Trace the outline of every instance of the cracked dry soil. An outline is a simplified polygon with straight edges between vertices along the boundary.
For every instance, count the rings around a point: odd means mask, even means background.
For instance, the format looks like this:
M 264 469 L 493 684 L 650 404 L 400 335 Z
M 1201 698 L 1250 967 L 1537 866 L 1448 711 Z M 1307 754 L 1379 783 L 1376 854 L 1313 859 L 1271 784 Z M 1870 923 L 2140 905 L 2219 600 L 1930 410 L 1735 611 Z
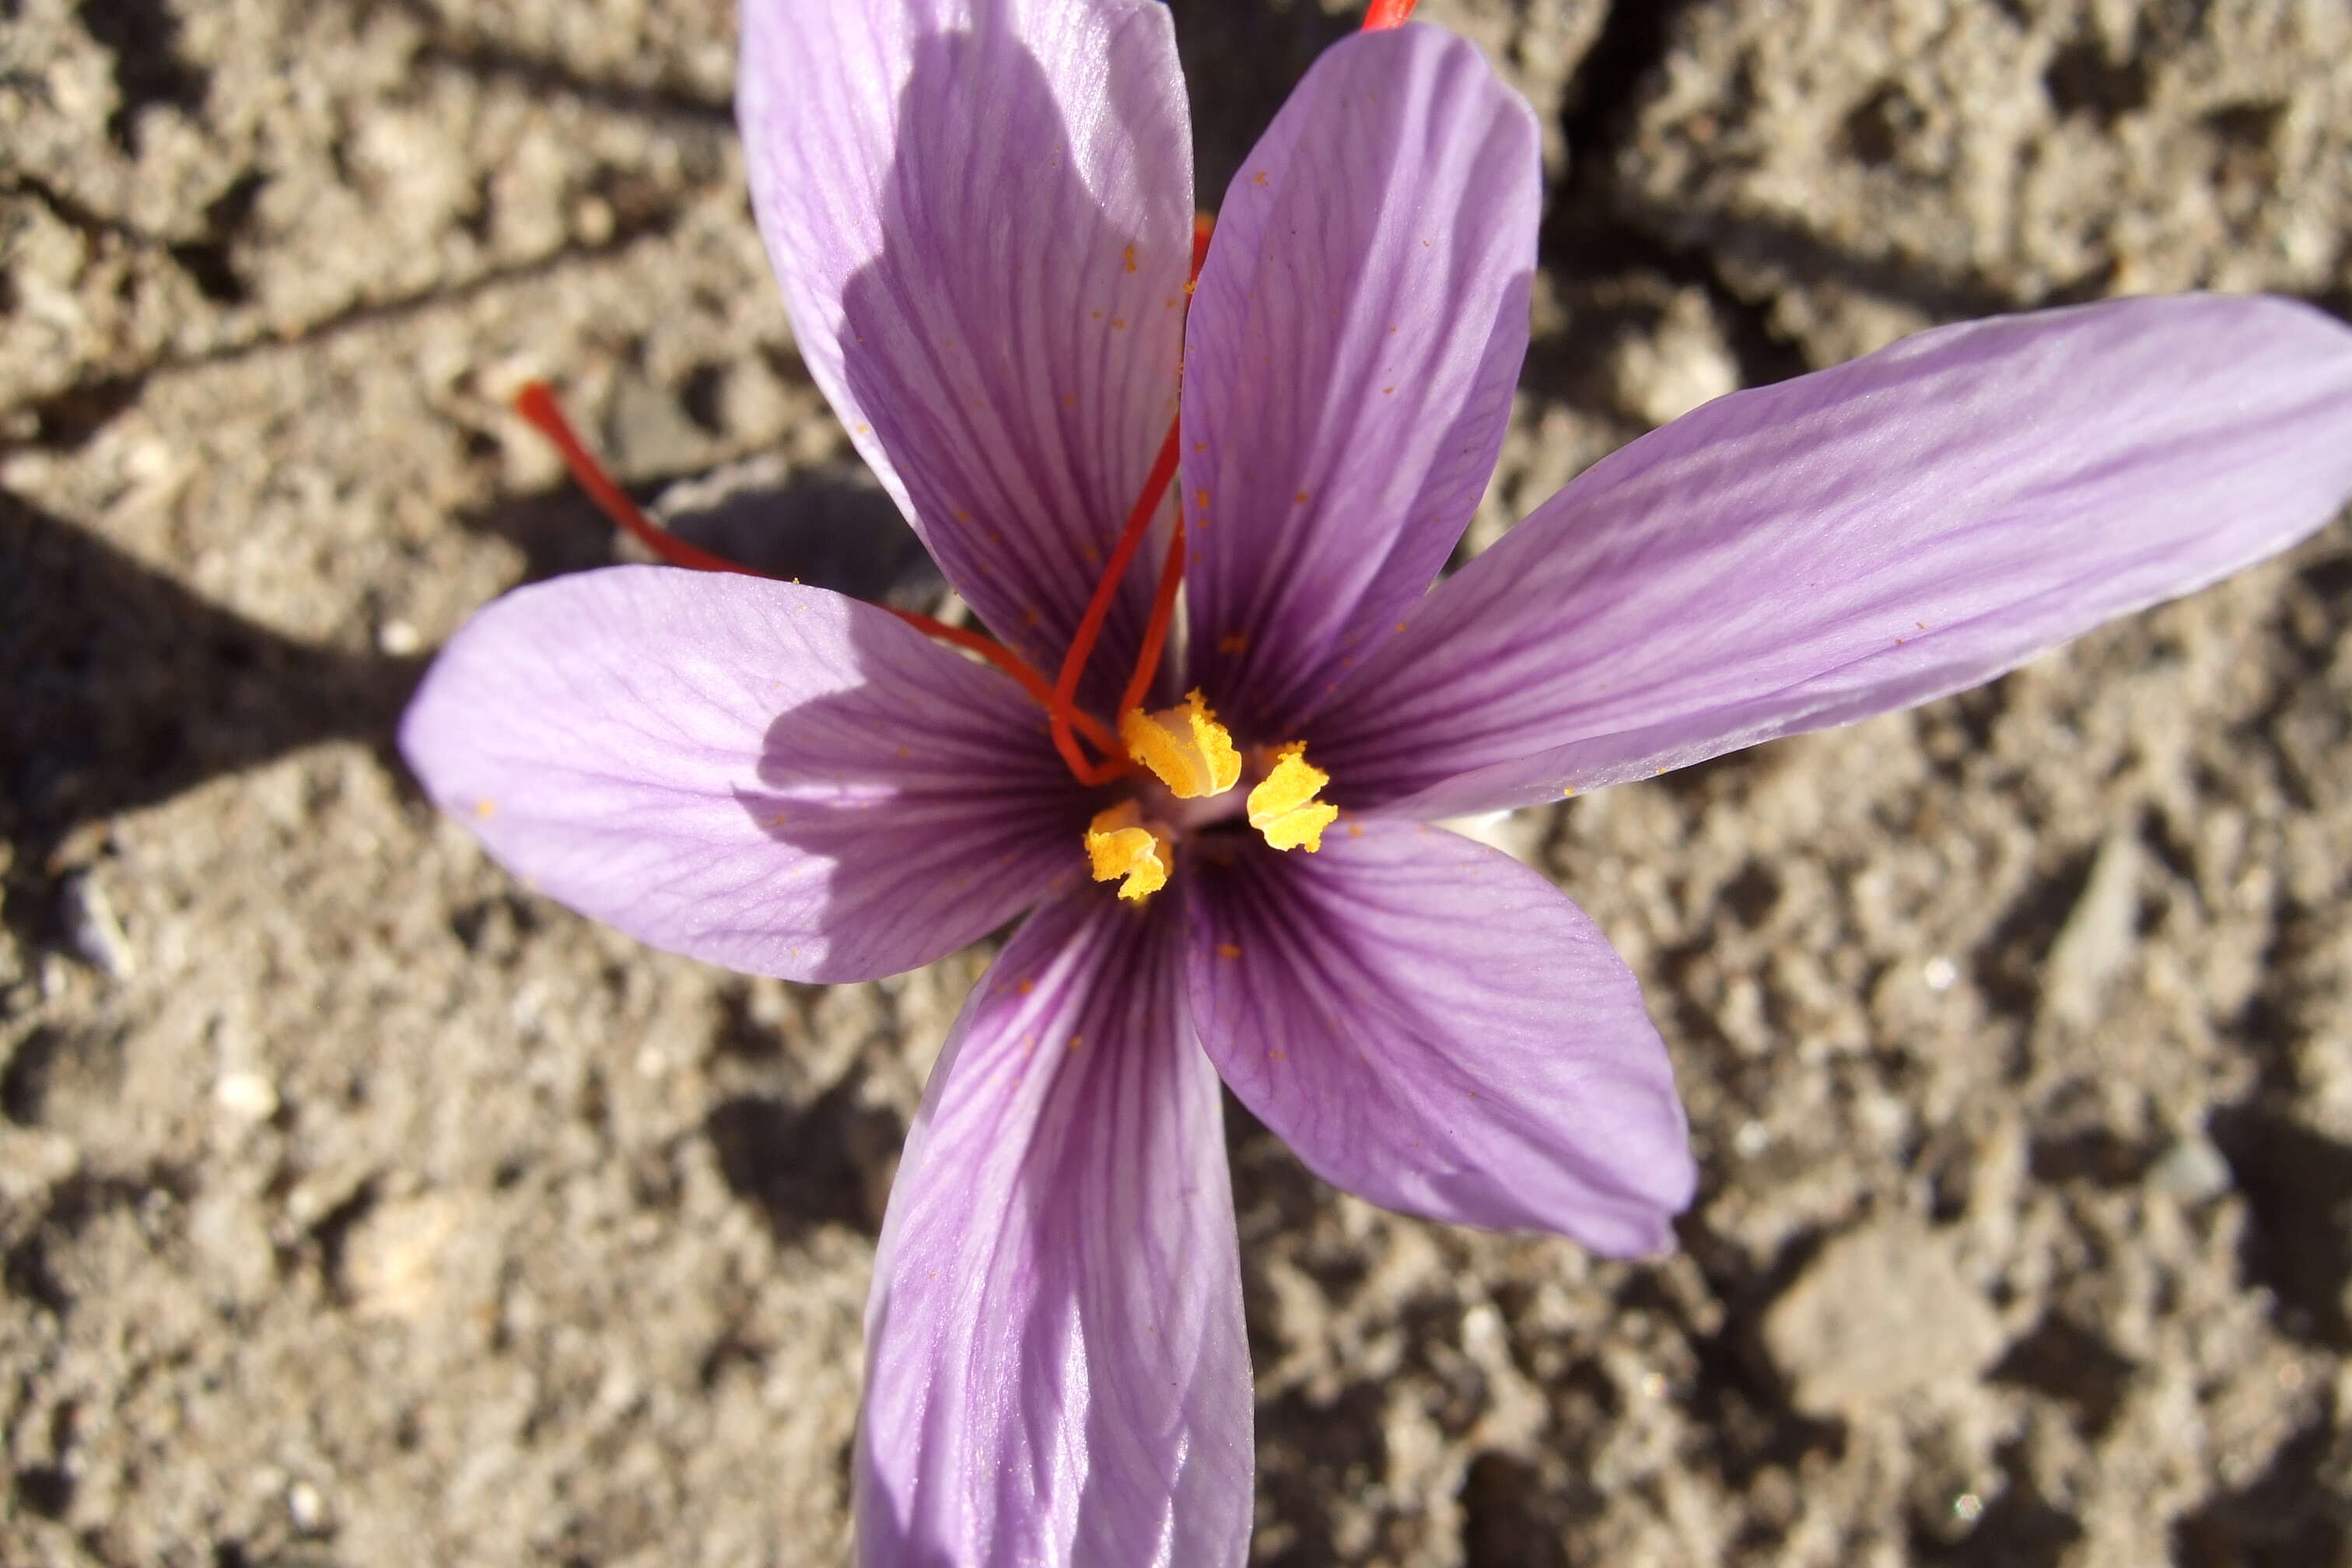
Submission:
M 0 1560 L 13 1565 L 814 1564 L 841 1562 L 862 1296 L 898 1141 L 979 953 L 890 982 L 824 990 L 742 979 L 644 951 L 522 891 L 420 801 L 387 737 L 425 658 L 472 607 L 516 583 L 612 559 L 611 535 L 499 400 L 521 374 L 546 374 L 644 494 L 734 462 L 762 500 L 700 525 L 819 582 L 920 597 L 931 585 L 801 369 L 747 214 L 728 109 L 733 18 L 716 0 L 6 0 L 0 20 Z M 1272 1564 L 1972 1564 L 2056 1568 L 2352 1564 L 2352 528 L 2340 521 L 2294 555 L 1950 701 L 1601 795 L 1518 823 L 1522 848 L 1597 915 L 1643 977 L 1687 1092 L 1706 1181 L 1675 1257 L 1640 1266 L 1392 1217 L 1325 1191 L 1236 1111 L 1233 1151 L 1259 1397 L 1259 1561 Z M 2352 12 L 2321 0 L 1433 0 L 1423 14 L 1475 37 L 1545 114 L 1553 187 L 1530 371 L 1476 542 L 1605 451 L 1710 395 L 1840 359 L 1934 320 L 2130 290 L 2258 287 L 2352 308 Z M 1212 196 L 1305 62 L 1350 23 L 1304 0 L 1179 4 Z

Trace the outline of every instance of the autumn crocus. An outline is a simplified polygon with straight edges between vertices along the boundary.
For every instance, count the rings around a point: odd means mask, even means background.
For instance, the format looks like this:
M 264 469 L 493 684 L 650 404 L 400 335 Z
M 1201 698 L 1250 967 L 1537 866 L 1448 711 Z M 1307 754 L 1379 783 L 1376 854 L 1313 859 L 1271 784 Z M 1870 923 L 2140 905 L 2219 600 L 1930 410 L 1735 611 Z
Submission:
M 487 608 L 451 642 L 408 715 L 402 743 L 434 795 L 535 887 L 653 945 L 802 982 L 862 980 L 930 962 L 1027 911 L 953 1027 L 910 1135 L 875 1263 L 856 1484 L 862 1560 L 884 1564 L 1239 1563 L 1252 1517 L 1251 1396 L 1219 1079 L 1325 1178 L 1391 1207 L 1479 1226 L 1558 1231 L 1610 1254 L 1661 1248 L 1695 1182 L 1666 1058 L 1630 973 L 1588 919 L 1539 875 L 1427 821 L 1547 800 L 1918 701 L 1985 679 L 2105 619 L 2207 584 L 2310 532 L 2352 491 L 2352 333 L 2298 304 L 2208 296 L 2135 300 L 1944 328 L 1827 373 L 1719 400 L 1601 462 L 1462 572 L 1433 587 L 1490 474 L 1525 344 L 1540 185 L 1535 120 L 1464 42 L 1418 26 L 1351 38 L 1315 65 L 1227 191 L 1195 289 L 1190 131 L 1167 13 L 1145 0 L 746 0 L 740 104 L 755 204 L 810 373 L 992 639 L 793 584 L 660 567 L 616 567 L 522 590 Z

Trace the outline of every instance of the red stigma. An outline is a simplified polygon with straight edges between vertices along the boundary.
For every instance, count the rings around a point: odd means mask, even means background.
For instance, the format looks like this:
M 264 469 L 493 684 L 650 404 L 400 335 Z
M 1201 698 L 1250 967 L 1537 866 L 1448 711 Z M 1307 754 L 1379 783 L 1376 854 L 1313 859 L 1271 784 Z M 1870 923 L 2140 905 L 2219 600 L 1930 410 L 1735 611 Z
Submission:
M 1173 422 L 1075 633 L 1055 680 L 1050 713 L 1054 744 L 1081 783 L 1101 784 L 1129 770 L 1123 749 L 1118 749 L 1101 764 L 1088 764 L 1078 751 L 1071 732 L 1076 690 L 1117 592 L 1172 482 L 1179 464 L 1179 426 Z M 1147 645 L 1164 643 L 1164 627 L 1157 639 L 1147 634 Z
M 1122 748 L 1108 748 L 1103 763 L 1087 764 L 1068 730 L 1076 715 L 1075 694 L 1118 589 L 1174 480 L 1181 457 L 1181 421 L 1172 423 L 1073 638 L 1058 674 L 1050 708 L 1054 742 L 1076 777 L 1088 784 L 1103 784 L 1133 769 Z M 1139 707 L 1149 692 L 1169 635 L 1185 563 L 1185 533 L 1181 506 L 1167 555 L 1163 561 L 1150 616 L 1135 666 L 1112 718 Z M 1189 295 L 1207 258 L 1215 223 L 1211 214 L 1195 213 L 1191 267 L 1186 289 Z
M 546 384 L 534 380 L 526 383 L 511 400 L 515 411 L 557 447 L 573 479 L 612 521 L 669 563 L 689 569 L 775 578 L 694 545 L 655 521 L 641 510 L 578 437 Z M 1055 709 L 1054 691 L 1042 675 L 1010 649 L 982 634 L 944 623 L 928 616 L 887 605 L 877 605 L 923 634 L 974 654 L 1011 677 L 1031 698 L 1052 713 Z M 1066 715 L 1079 734 L 1108 754 L 1124 756 L 1113 734 L 1098 721 L 1081 712 Z
M 581 442 L 544 383 L 534 380 L 526 383 L 512 399 L 512 408 L 555 447 L 574 479 L 611 521 L 665 561 L 685 568 L 753 575 L 764 574 L 704 550 L 680 538 L 647 517 Z
M 1367 32 L 1399 27 L 1410 18 L 1418 0 L 1370 0 L 1360 29 Z

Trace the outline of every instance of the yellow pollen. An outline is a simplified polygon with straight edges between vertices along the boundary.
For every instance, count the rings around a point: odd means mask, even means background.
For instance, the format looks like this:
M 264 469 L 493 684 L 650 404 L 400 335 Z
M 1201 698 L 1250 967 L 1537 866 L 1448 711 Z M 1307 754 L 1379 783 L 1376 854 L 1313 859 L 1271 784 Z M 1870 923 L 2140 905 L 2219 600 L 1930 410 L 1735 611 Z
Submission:
M 1130 754 L 1151 771 L 1177 797 L 1188 799 L 1214 796 L 1233 788 L 1239 779 L 1241 760 L 1229 733 L 1206 706 L 1201 692 L 1196 689 L 1176 706 L 1149 713 L 1140 709 L 1131 710 L 1120 720 L 1119 737 Z
M 1248 821 L 1273 847 L 1283 850 L 1303 848 L 1311 854 L 1319 850 L 1322 833 L 1339 815 L 1337 807 L 1315 798 L 1329 781 L 1328 773 L 1306 762 L 1304 743 L 1295 742 L 1278 749 L 1273 771 L 1250 792 L 1246 805 Z
M 1139 806 L 1129 799 L 1097 814 L 1084 835 L 1093 877 L 1097 882 L 1125 879 L 1118 891 L 1121 899 L 1139 902 L 1165 885 L 1169 872 L 1165 833 L 1142 825 Z

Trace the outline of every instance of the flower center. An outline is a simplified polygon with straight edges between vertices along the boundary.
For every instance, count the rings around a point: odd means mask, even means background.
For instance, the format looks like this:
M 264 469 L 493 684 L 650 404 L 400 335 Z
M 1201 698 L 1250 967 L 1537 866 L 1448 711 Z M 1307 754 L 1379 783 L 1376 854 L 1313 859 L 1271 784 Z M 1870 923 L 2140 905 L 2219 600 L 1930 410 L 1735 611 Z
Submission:
M 1244 816 L 1275 849 L 1316 851 L 1338 808 L 1318 798 L 1329 776 L 1306 761 L 1303 742 L 1252 750 L 1254 782 L 1244 803 L 1226 801 L 1244 773 L 1244 757 L 1197 689 L 1176 706 L 1150 712 L 1143 708 L 1166 647 L 1186 564 L 1185 523 L 1178 508 L 1135 665 L 1116 708 L 1117 733 L 1077 707 L 1076 693 L 1120 585 L 1160 513 L 1180 466 L 1181 427 L 1172 422 L 1052 682 L 993 638 L 917 614 L 881 606 L 928 635 L 973 653 L 1005 672 L 1047 711 L 1052 743 L 1081 784 L 1100 785 L 1147 772 L 1159 784 L 1135 779 L 1129 795 L 1093 817 L 1083 840 L 1095 879 L 1119 882 L 1121 898 L 1139 901 L 1165 885 L 1181 834 Z M 761 574 L 679 539 L 642 512 L 574 435 L 547 387 L 533 381 L 515 396 L 515 409 L 553 442 L 575 478 L 616 523 L 674 564 L 702 570 Z M 1368 30 L 1400 25 L 1412 9 L 1412 0 L 1376 0 L 1364 23 Z M 1191 272 L 1197 281 L 1214 221 L 1200 214 L 1195 220 Z M 1091 759 L 1078 742 L 1082 736 L 1100 754 Z
M 1139 902 L 1167 884 L 1176 847 L 1186 834 L 1242 816 L 1276 849 L 1318 851 L 1322 833 L 1339 815 L 1337 807 L 1318 798 L 1329 775 L 1307 762 L 1303 742 L 1254 751 L 1249 768 L 1231 735 L 1196 689 L 1174 706 L 1154 711 L 1130 707 L 1120 719 L 1119 737 L 1128 753 L 1152 776 L 1133 785 L 1135 792 L 1093 817 L 1083 838 L 1095 880 L 1120 882 L 1119 897 Z M 1255 778 L 1244 801 L 1234 798 L 1245 770 Z

